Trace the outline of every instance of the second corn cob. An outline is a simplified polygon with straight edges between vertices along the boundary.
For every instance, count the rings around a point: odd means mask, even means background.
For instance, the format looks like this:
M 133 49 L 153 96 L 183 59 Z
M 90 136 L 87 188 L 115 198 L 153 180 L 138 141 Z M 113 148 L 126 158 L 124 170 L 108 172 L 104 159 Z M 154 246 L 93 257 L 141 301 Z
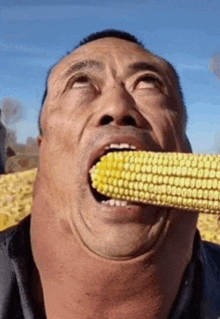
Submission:
M 123 152 L 114 152 L 102 157 L 100 162 L 92 169 L 91 174 L 93 185 L 101 194 L 117 199 L 144 203 L 202 212 L 216 214 L 220 212 L 220 156 L 216 155 L 199 155 L 187 153 L 165 153 L 138 151 L 125 151 Z

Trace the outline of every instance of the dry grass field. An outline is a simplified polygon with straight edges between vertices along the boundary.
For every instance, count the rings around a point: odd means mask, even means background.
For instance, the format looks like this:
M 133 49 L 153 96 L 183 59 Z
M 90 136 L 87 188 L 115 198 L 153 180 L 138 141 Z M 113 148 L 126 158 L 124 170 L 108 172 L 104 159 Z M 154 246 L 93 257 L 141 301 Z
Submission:
M 4 175 L 0 175 L 0 230 L 4 230 L 8 227 L 17 223 L 27 215 L 29 214 L 31 209 L 32 199 L 33 185 L 36 177 L 37 169 L 26 170 L 22 172 L 18 172 Z M 218 215 L 210 215 L 200 214 L 199 218 L 198 227 L 200 231 L 202 238 L 209 241 L 215 242 L 220 244 L 220 226 L 218 226 Z

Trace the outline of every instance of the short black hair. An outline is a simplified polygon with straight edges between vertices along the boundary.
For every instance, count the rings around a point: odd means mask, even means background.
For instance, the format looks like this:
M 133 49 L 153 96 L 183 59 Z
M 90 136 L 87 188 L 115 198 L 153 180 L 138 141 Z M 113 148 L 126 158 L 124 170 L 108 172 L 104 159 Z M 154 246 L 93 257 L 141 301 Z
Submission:
M 142 48 L 146 50 L 146 49 L 142 42 L 139 40 L 133 35 L 125 31 L 118 30 L 114 29 L 105 29 L 107 30 L 100 31 L 93 33 L 82 39 L 79 43 L 74 49 L 74 50 L 80 47 L 85 44 L 89 43 L 89 42 L 104 38 L 108 37 L 112 37 L 121 39 L 132 42 L 138 45 Z

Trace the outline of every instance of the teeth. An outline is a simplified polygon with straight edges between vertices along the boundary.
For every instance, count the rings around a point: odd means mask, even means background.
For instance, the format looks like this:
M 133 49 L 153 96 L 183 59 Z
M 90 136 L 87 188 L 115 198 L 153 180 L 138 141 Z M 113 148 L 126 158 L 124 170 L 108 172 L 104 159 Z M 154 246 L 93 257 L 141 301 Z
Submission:
M 125 143 L 121 143 L 120 145 L 119 143 L 119 148 L 129 148 L 129 144 Z
M 116 200 L 112 199 L 111 199 L 108 204 L 111 206 L 116 206 Z
M 105 150 L 116 149 L 127 149 L 136 150 L 137 148 L 133 145 L 127 144 L 129 143 L 125 143 L 115 144 L 113 143 L 105 147 Z M 94 166 L 90 169 L 89 173 L 92 174 L 93 170 L 95 166 Z
M 127 206 L 128 204 L 128 202 L 126 201 L 121 201 L 121 206 Z
M 114 144 L 113 143 L 108 146 L 104 148 L 107 150 L 112 148 L 117 149 L 134 149 L 132 150 L 136 149 L 136 147 L 132 145 L 126 143 Z
M 126 206 L 130 204 L 130 203 L 131 202 L 118 200 L 112 199 L 106 201 L 102 201 L 102 204 L 105 204 L 111 206 Z

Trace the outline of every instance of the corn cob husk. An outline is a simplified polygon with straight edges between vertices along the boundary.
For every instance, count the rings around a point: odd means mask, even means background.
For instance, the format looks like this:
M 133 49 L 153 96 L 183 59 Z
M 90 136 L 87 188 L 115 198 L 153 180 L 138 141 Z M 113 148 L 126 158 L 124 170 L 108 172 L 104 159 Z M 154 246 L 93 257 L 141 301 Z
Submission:
M 91 171 L 92 185 L 102 194 L 115 199 L 124 200 L 175 208 L 193 211 L 198 211 L 202 213 L 218 214 L 220 211 L 220 156 L 216 155 L 201 155 L 186 153 L 167 153 L 136 151 L 123 151 L 121 152 L 112 152 L 101 158 L 101 159 Z
M 36 178 L 37 170 L 35 169 L 18 172 L 12 174 L 0 175 L 0 231 L 4 230 L 11 226 L 18 224 L 23 218 L 30 214 L 32 203 L 32 198 L 33 188 L 34 182 Z

